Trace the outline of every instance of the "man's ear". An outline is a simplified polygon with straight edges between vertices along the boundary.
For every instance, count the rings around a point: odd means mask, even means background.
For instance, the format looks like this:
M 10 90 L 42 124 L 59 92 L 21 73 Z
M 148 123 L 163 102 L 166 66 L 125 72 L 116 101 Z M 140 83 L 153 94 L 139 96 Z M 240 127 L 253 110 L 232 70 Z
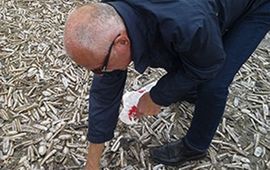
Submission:
M 118 50 L 122 49 L 122 50 L 126 49 L 130 47 L 130 41 L 128 35 L 125 33 L 121 33 L 119 37 L 115 40 L 115 44 L 116 48 L 120 49 Z

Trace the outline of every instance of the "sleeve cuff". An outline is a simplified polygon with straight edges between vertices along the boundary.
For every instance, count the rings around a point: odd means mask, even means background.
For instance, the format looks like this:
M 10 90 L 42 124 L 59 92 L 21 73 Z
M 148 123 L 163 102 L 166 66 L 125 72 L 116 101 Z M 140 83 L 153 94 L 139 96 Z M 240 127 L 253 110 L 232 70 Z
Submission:
M 88 132 L 87 139 L 90 143 L 99 144 L 104 143 L 110 140 L 114 137 L 114 134 L 109 134 L 102 136 L 94 136 L 89 133 Z
M 150 92 L 150 96 L 154 103 L 161 106 L 165 106 L 166 107 L 170 105 L 171 103 L 170 104 L 167 100 L 166 102 L 166 98 L 164 101 L 164 98 L 161 93 L 158 92 L 154 86 L 150 91 L 149 94 Z

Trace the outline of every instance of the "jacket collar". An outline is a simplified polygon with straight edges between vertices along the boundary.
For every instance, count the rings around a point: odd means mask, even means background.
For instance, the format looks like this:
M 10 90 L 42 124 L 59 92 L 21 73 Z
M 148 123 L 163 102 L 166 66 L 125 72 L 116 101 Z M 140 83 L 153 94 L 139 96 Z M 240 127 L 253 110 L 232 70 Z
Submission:
M 131 41 L 131 56 L 134 63 L 135 68 L 139 73 L 143 73 L 147 67 L 147 58 L 143 57 L 143 53 L 145 52 L 146 44 L 147 46 L 146 41 L 144 33 L 146 29 L 146 28 L 142 20 L 139 15 L 135 12 L 135 10 L 130 7 L 127 3 L 119 1 L 116 1 L 112 2 L 108 2 L 108 5 L 109 4 L 115 8 L 118 13 L 122 18 L 125 24 L 128 34 L 129 37 Z

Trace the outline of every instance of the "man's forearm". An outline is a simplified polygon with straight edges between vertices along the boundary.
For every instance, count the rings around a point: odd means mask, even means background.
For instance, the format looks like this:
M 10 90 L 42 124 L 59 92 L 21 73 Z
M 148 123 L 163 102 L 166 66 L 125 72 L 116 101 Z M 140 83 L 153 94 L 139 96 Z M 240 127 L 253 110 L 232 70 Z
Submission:
M 88 153 L 86 165 L 85 170 L 99 170 L 100 168 L 100 161 L 103 151 L 104 147 L 104 143 L 98 144 L 90 143 L 88 149 Z

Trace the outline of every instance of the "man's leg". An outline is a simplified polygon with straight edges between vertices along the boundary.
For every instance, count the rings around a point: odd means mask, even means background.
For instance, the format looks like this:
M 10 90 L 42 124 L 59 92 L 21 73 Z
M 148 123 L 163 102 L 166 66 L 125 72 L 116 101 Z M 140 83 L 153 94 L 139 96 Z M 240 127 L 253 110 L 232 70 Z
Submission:
M 90 143 L 88 147 L 89 147 L 88 150 L 87 162 L 86 163 L 85 170 L 99 170 L 100 168 L 100 161 L 104 147 L 104 146 L 103 142 L 102 144 L 96 144 Z
M 221 72 L 212 80 L 204 83 L 199 86 L 198 91 L 198 100 L 196 104 L 194 116 L 192 121 L 191 126 L 187 134 L 184 139 L 188 146 L 195 149 L 202 150 L 207 150 L 210 144 L 218 126 L 223 115 L 226 103 L 228 92 L 228 88 L 232 81 L 235 75 L 238 71 L 242 65 L 249 57 L 253 52 L 261 41 L 265 35 L 270 29 L 270 0 L 268 2 L 259 7 L 235 25 L 223 38 L 225 51 L 227 55 L 225 64 Z
M 208 148 L 212 140 L 221 119 L 223 115 L 228 93 L 228 88 L 234 77 L 242 65 L 249 57 L 256 48 L 270 28 L 270 3 L 269 1 L 258 8 L 236 24 L 234 26 L 224 37 L 224 47 L 227 55 L 225 64 L 221 72 L 214 79 L 201 84 L 198 88 L 198 98 L 196 102 L 195 112 L 189 129 L 183 141 L 179 141 L 174 143 L 168 144 L 164 146 L 150 150 L 151 156 L 156 162 L 163 163 L 169 165 L 175 165 L 180 164 L 188 160 L 196 159 L 202 157 Z

